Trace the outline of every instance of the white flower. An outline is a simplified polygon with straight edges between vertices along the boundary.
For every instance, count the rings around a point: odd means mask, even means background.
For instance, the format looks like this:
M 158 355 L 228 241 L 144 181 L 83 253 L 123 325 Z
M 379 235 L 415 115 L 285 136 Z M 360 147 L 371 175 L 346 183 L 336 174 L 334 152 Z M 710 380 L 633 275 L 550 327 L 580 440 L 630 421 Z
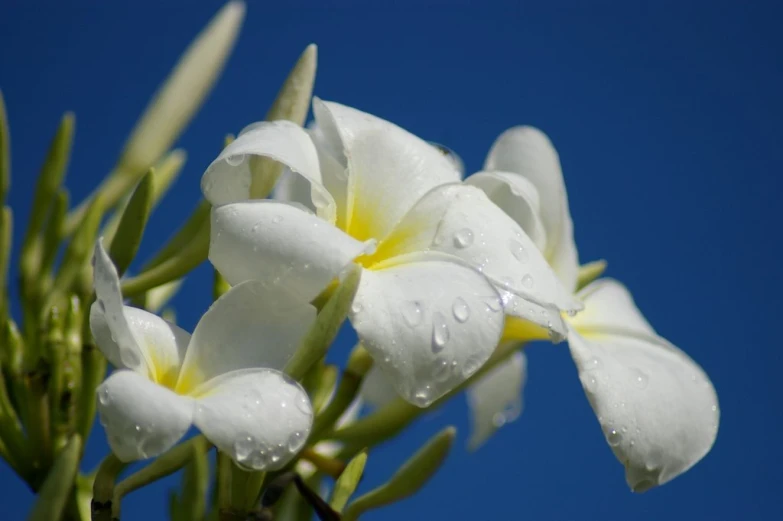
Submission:
M 96 245 L 94 259 L 94 282 L 97 298 L 91 309 L 90 326 L 98 346 L 116 370 L 98 389 L 98 410 L 113 452 L 124 461 L 156 456 L 174 446 L 194 423 L 212 443 L 243 466 L 259 470 L 280 468 L 301 449 L 311 429 L 313 415 L 311 404 L 304 390 L 280 371 L 315 318 L 315 308 L 277 288 L 269 288 L 258 282 L 249 282 L 235 286 L 212 305 L 199 322 L 192 336 L 177 326 L 141 309 L 124 306 L 116 269 L 99 241 Z
M 401 396 L 418 406 L 426 406 L 472 375 L 489 357 L 500 338 L 504 323 L 500 297 L 508 312 L 549 328 L 555 335 L 567 333 L 559 311 L 579 309 L 581 305 L 562 286 L 541 254 L 516 222 L 494 206 L 480 189 L 462 184 L 456 166 L 441 151 L 391 123 L 348 107 L 314 100 L 316 123 L 310 133 L 289 122 L 255 123 L 244 130 L 209 167 L 202 178 L 203 194 L 213 205 L 210 260 L 231 285 L 252 279 L 282 284 L 306 301 L 318 296 L 352 261 L 365 267 L 349 317 L 360 338 Z M 248 201 L 259 156 L 269 157 L 288 167 L 277 193 L 287 201 Z
M 634 491 L 641 491 L 666 482 L 689 469 L 709 451 L 717 434 L 719 415 L 716 392 L 704 371 L 683 352 L 658 335 L 639 312 L 626 288 L 617 281 L 605 279 L 593 282 L 576 293 L 585 306 L 584 311 L 568 319 L 568 343 L 583 387 L 611 448 L 626 470 L 626 480 Z M 579 266 L 564 183 L 557 154 L 547 137 L 533 127 L 516 127 L 502 134 L 491 149 L 484 171 L 468 178 L 465 182 L 480 187 L 535 239 L 565 286 L 576 292 Z M 489 423 L 506 404 L 518 402 L 522 376 L 512 370 L 498 369 L 498 373 L 488 375 L 469 391 L 469 403 L 473 406 L 475 429 L 481 443 L 494 429 Z

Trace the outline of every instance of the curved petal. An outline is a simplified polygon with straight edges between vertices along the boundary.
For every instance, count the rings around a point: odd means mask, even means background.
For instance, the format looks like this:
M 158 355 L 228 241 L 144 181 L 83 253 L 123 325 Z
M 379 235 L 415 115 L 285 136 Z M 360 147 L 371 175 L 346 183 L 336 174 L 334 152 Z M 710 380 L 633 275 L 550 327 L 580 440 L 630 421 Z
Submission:
M 626 467 L 626 479 L 632 490 L 639 492 L 667 482 L 692 467 L 709 451 L 716 437 L 719 418 L 717 397 L 713 386 L 702 368 L 676 347 L 656 336 L 591 335 L 589 339 L 572 330 L 568 342 L 584 389 L 610 446 L 618 459 Z
M 396 224 L 424 193 L 438 185 L 459 180 L 460 175 L 453 163 L 436 148 L 392 123 L 337 103 L 322 102 L 316 99 L 314 103 L 314 110 L 319 127 L 332 150 L 342 150 L 349 173 L 348 182 L 346 230 L 350 235 L 362 240 L 373 238 L 380 239 L 386 236 Z
M 479 172 L 467 178 L 465 183 L 481 189 L 489 198 L 495 204 L 517 223 L 532 240 L 539 250 L 544 251 L 546 246 L 546 233 L 540 215 L 540 203 L 538 193 L 534 185 L 523 177 L 516 174 L 504 172 Z
M 479 188 L 462 184 L 451 184 L 437 187 L 423 197 L 395 229 L 393 234 L 380 244 L 375 254 L 365 265 L 375 258 L 382 259 L 405 253 L 430 249 L 451 254 L 463 260 L 480 271 L 500 289 L 505 305 L 506 313 L 529 320 L 548 329 L 554 334 L 566 335 L 565 325 L 558 311 L 575 312 L 583 307 L 562 285 L 540 252 L 519 225 L 489 200 Z
M 541 204 L 541 218 L 547 234 L 547 244 L 544 251 L 553 268 L 568 290 L 575 291 L 579 263 L 573 236 L 573 225 L 569 210 L 566 190 L 558 155 L 552 143 L 544 133 L 534 127 L 520 126 L 505 131 L 494 143 L 485 162 L 485 170 L 494 170 L 520 174 L 532 183 L 539 193 Z
M 241 369 L 262 368 L 282 370 L 315 320 L 316 309 L 307 302 L 296 298 L 281 286 L 268 287 L 258 281 L 247 281 L 235 286 L 213 303 L 196 326 L 177 384 L 177 392 L 187 393 L 203 382 L 224 373 Z
M 515 420 L 521 414 L 523 407 L 523 388 L 527 375 L 527 367 L 526 356 L 520 351 L 516 351 L 509 359 L 485 374 L 467 389 L 467 398 L 473 422 L 473 429 L 469 443 L 470 449 L 475 449 L 484 444 L 489 437 L 500 427 Z
M 128 368 L 146 376 L 161 384 L 168 385 L 174 382 L 190 338 L 187 332 L 155 315 L 140 309 L 124 306 L 117 271 L 99 240 L 96 244 L 93 260 L 96 301 L 92 306 L 90 312 L 90 326 L 97 345 L 112 364 L 118 368 Z
M 194 422 L 204 435 L 223 452 L 230 455 L 239 465 L 256 470 L 272 470 L 282 468 L 304 445 L 309 435 L 313 418 L 312 407 L 307 395 L 300 385 L 279 372 L 268 369 L 255 369 L 226 373 L 206 383 L 200 390 L 201 395 L 197 400 Z
M 359 337 L 378 365 L 393 383 L 399 395 L 418 406 L 425 407 L 461 383 L 481 367 L 491 354 L 502 334 L 504 319 L 496 289 L 484 277 L 455 258 L 430 252 L 398 258 L 395 265 L 378 270 L 364 271 L 349 317 Z
M 342 229 L 346 229 L 347 209 L 348 177 L 347 165 L 341 149 L 334 149 L 318 125 L 313 122 L 309 131 L 312 140 L 316 147 L 318 155 L 324 185 L 329 191 L 335 201 L 337 207 L 335 225 Z
M 284 165 L 291 171 L 300 175 L 310 183 L 312 202 L 321 217 L 333 223 L 335 212 L 335 204 L 331 196 L 323 185 L 316 150 L 306 131 L 294 123 L 286 121 L 257 122 L 247 127 L 209 166 L 202 177 L 201 184 L 202 191 L 206 199 L 216 206 L 247 200 L 251 198 L 251 185 L 254 181 L 254 157 L 267 157 Z
M 376 363 L 373 366 L 363 379 L 360 394 L 361 400 L 374 408 L 380 408 L 389 403 L 398 396 L 394 386 L 389 377 L 381 370 Z
M 569 323 L 582 334 L 587 335 L 590 331 L 599 333 L 611 330 L 615 332 L 623 332 L 629 335 L 655 335 L 655 331 L 638 309 L 626 287 L 616 280 L 606 278 L 592 282 L 580 291 L 577 295 L 585 305 L 585 309 L 575 316 L 569 319 Z
M 191 426 L 193 418 L 193 400 L 176 394 L 170 390 L 154 383 L 134 372 L 126 370 L 118 370 L 103 382 L 97 390 L 98 400 L 97 407 L 101 423 L 105 428 L 111 449 L 120 460 L 125 461 L 154 457 L 164 452 L 177 443 Z
M 289 204 L 266 201 L 252 201 L 213 208 L 209 259 L 230 284 L 234 285 L 246 280 L 258 280 L 266 284 L 282 286 L 304 301 L 310 301 L 322 291 L 354 258 L 375 247 L 373 243 L 361 243 L 323 220 Z

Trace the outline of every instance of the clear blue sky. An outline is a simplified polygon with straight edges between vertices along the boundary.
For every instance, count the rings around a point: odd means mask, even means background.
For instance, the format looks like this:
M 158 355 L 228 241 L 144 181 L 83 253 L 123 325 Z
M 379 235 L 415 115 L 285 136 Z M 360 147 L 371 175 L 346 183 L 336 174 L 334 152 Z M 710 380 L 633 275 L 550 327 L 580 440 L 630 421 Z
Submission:
M 364 489 L 378 483 L 426 438 L 448 422 L 459 427 L 458 445 L 439 475 L 418 496 L 366 518 L 379 521 L 399 519 L 534 520 L 606 519 L 667 520 L 775 518 L 781 511 L 783 440 L 778 369 L 782 367 L 777 296 L 783 293 L 780 265 L 782 100 L 780 7 L 770 2 L 530 2 L 473 6 L 417 3 L 393 8 L 369 8 L 382 2 L 350 2 L 351 7 L 315 7 L 303 2 L 250 2 L 244 30 L 222 80 L 179 144 L 190 152 L 186 170 L 157 214 L 142 245 L 142 256 L 151 253 L 172 232 L 199 198 L 199 175 L 219 149 L 224 135 L 262 117 L 289 67 L 307 43 L 316 42 L 320 49 L 316 94 L 380 115 L 459 152 L 469 171 L 477 170 L 495 136 L 512 124 L 533 124 L 547 131 L 558 148 L 563 163 L 582 261 L 608 258 L 609 274 L 627 283 L 651 324 L 702 364 L 717 387 L 723 416 L 713 452 L 692 470 L 663 487 L 641 495 L 631 494 L 582 392 L 566 346 L 534 345 L 530 350 L 525 414 L 474 454 L 464 450 L 468 425 L 463 398 L 422 420 L 398 441 L 372 453 Z M 34 179 L 62 111 L 73 110 L 77 116 L 77 133 L 68 185 L 74 198 L 85 196 L 111 166 L 138 113 L 188 42 L 221 4 L 217 2 L 30 2 L 6 0 L 0 10 L 0 86 L 7 101 L 12 134 L 14 180 L 11 201 L 20 222 L 27 215 Z M 209 303 L 208 269 L 202 266 L 187 284 L 178 299 L 180 319 L 189 329 Z M 123 507 L 127 519 L 163 520 L 169 481 L 129 496 Z M 29 491 L 0 463 L 0 502 L 5 520 L 22 519 L 32 500 Z M 94 431 L 87 460 L 94 465 L 107 450 L 102 432 Z

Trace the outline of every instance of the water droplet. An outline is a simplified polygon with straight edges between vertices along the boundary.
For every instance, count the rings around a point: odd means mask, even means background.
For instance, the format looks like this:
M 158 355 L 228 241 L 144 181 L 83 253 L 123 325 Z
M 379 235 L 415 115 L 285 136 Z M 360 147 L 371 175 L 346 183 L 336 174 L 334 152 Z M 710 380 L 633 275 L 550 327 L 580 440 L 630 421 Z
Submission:
M 498 412 L 493 415 L 492 420 L 493 425 L 497 428 L 499 428 L 505 425 L 507 421 L 507 420 L 504 414 Z
M 607 440 L 610 445 L 614 447 L 618 446 L 622 440 L 622 434 L 617 430 L 613 428 L 609 428 L 607 432 Z
M 458 297 L 453 301 L 452 309 L 455 319 L 459 322 L 463 323 L 467 321 L 470 315 L 470 309 L 468 305 L 464 299 Z
M 354 301 L 351 307 L 351 311 L 355 314 L 356 314 L 360 313 L 363 309 L 363 307 L 361 303 L 357 301 Z
M 105 314 L 106 312 L 106 308 L 105 304 L 102 300 L 98 299 L 97 301 L 100 312 Z
M 241 164 L 245 161 L 245 155 L 243 154 L 237 154 L 239 155 L 234 155 L 227 157 L 226 157 L 225 161 L 228 165 L 233 166 L 237 166 Z
M 432 324 L 433 324 L 432 337 L 432 350 L 436 353 L 441 351 L 450 338 L 450 333 L 444 317 L 440 312 L 436 311 L 433 315 Z
M 642 389 L 646 388 L 648 386 L 648 382 L 649 378 L 648 378 L 647 374 L 636 368 L 633 372 L 633 380 L 637 388 Z
M 529 256 L 523 245 L 515 239 L 511 239 L 509 244 L 509 248 L 513 256 L 520 262 L 524 263 L 529 260 Z
M 301 395 L 296 401 L 297 408 L 303 413 L 307 415 L 312 415 L 312 406 L 307 396 Z
M 431 386 L 427 385 L 425 387 L 417 391 L 414 395 L 413 400 L 414 404 L 420 407 L 425 407 L 429 406 L 432 402 L 431 395 Z
M 111 401 L 111 398 L 110 393 L 108 388 L 105 387 L 99 390 L 99 403 L 104 406 L 108 406 Z
M 436 235 L 433 241 L 433 245 L 436 246 L 440 246 L 444 243 L 445 239 L 443 235 Z
M 451 372 L 452 365 L 445 359 L 442 359 L 436 362 L 435 367 L 433 371 L 433 378 L 438 382 L 442 383 L 449 379 Z
M 473 243 L 474 237 L 474 233 L 469 229 L 465 228 L 455 232 L 453 240 L 454 246 L 461 249 L 469 247 Z
M 499 312 L 502 308 L 502 303 L 500 299 L 496 297 L 491 297 L 486 301 L 487 309 L 492 312 Z
M 418 301 L 411 301 L 403 304 L 402 309 L 403 318 L 410 327 L 415 327 L 421 323 L 423 316 L 422 312 L 421 307 Z
M 534 280 L 530 274 L 526 274 L 522 279 L 521 283 L 522 283 L 523 287 L 530 289 L 532 288 L 534 284 Z
M 464 363 L 462 373 L 463 373 L 463 377 L 467 378 L 471 376 L 483 365 L 484 361 L 483 356 L 477 353 L 473 353 Z
M 305 441 L 305 437 L 303 433 L 299 431 L 294 431 L 289 437 L 287 441 L 287 448 L 290 453 L 294 453 L 298 452 L 301 448 Z
M 281 222 L 283 218 L 279 215 L 275 215 L 272 219 L 273 224 L 277 224 Z
M 255 441 L 253 437 L 245 434 L 240 436 L 234 443 L 234 450 L 236 458 L 239 462 L 246 462 L 255 448 Z
M 595 393 L 598 386 L 598 382 L 597 378 L 593 375 L 586 375 L 582 380 L 583 385 L 586 391 L 590 393 Z
M 593 358 L 589 359 L 585 365 L 585 370 L 589 371 L 598 369 L 601 365 L 601 363 L 600 359 L 596 357 L 591 357 Z

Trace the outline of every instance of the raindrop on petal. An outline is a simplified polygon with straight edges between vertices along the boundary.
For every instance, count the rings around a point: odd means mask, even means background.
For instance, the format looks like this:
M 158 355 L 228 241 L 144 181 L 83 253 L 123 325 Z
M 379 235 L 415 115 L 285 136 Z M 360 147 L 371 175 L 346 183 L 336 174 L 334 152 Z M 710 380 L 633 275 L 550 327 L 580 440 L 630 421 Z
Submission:
M 509 244 L 509 248 L 512 254 L 516 259 L 522 263 L 528 262 L 529 256 L 523 245 L 515 239 L 511 239 Z
M 469 229 L 465 228 L 458 231 L 454 234 L 453 242 L 455 247 L 462 249 L 469 247 L 473 243 L 474 237 L 474 233 Z
M 226 157 L 225 161 L 228 165 L 233 166 L 237 166 L 241 164 L 245 161 L 245 155 L 243 154 L 237 154 L 239 155 L 234 155 L 227 157 Z
M 421 307 L 418 301 L 412 301 L 406 303 L 402 305 L 402 311 L 403 317 L 406 323 L 411 327 L 415 327 L 421 323 L 423 316 Z
M 534 284 L 534 280 L 530 274 L 526 274 L 522 279 L 521 283 L 522 283 L 523 287 L 530 289 L 532 288 Z
M 470 315 L 470 309 L 468 305 L 465 300 L 458 296 L 453 302 L 452 309 L 455 319 L 459 322 L 463 323 L 467 321 Z
M 444 317 L 441 313 L 436 311 L 433 315 L 432 346 L 432 350 L 436 353 L 441 351 L 450 338 L 450 333 Z

